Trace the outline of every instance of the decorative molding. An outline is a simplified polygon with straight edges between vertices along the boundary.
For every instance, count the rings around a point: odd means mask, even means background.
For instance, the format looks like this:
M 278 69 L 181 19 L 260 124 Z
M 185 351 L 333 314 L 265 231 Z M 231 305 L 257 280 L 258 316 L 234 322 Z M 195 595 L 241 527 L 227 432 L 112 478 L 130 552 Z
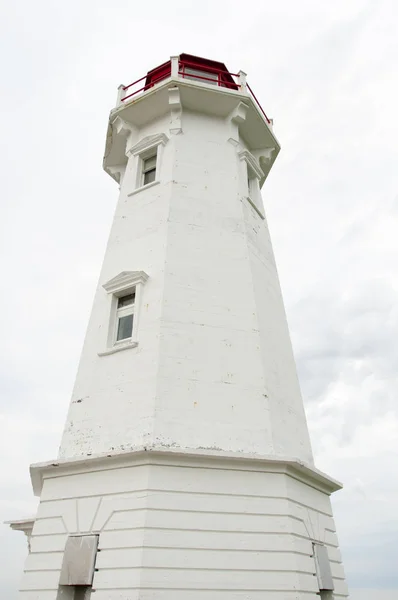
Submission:
M 136 128 L 125 121 L 119 116 L 117 116 L 114 120 L 112 124 L 113 127 L 116 133 L 117 134 L 126 137 L 133 132 Z
M 127 289 L 135 286 L 139 284 L 145 284 L 149 277 L 144 271 L 123 271 L 113 278 L 104 284 L 103 283 L 103 288 L 109 293 L 116 293 Z
M 261 168 L 263 174 L 260 180 L 260 188 L 261 188 L 275 160 L 278 153 L 278 149 L 274 147 L 271 147 L 255 151 L 256 156 Z
M 175 86 L 168 89 L 168 101 L 170 109 L 170 134 L 174 135 L 178 134 L 182 132 L 181 115 L 182 117 L 182 107 L 179 87 Z
M 126 165 L 118 165 L 116 166 L 110 166 L 106 168 L 108 172 L 116 182 L 120 185 L 121 183 L 122 175 L 123 175 L 125 171 Z
M 271 148 L 266 148 L 259 151 L 256 151 L 260 165 L 262 165 L 263 171 L 269 169 L 269 166 L 273 163 L 275 159 L 274 155 L 276 152 L 276 148 L 274 147 L 269 147 Z
M 238 125 L 244 122 L 246 119 L 248 108 L 248 107 L 245 103 L 241 102 L 239 102 L 239 103 L 236 107 L 232 112 L 229 117 L 232 122 Z
M 256 177 L 260 180 L 264 175 L 259 163 L 256 159 L 252 153 L 245 149 L 237 153 L 241 161 L 245 161 L 250 168 L 254 173 Z
M 41 492 L 43 481 L 46 477 L 54 477 L 119 468 L 133 464 L 138 465 L 196 466 L 201 468 L 218 469 L 279 473 L 287 475 L 328 495 L 342 488 L 340 483 L 317 469 L 312 465 L 295 458 L 272 455 L 242 454 L 238 455 L 233 452 L 209 449 L 196 449 L 176 448 L 148 445 L 125 451 L 111 451 L 95 455 L 66 459 L 62 459 L 31 465 L 30 470 L 34 495 L 39 496 Z
M 159 145 L 166 145 L 169 140 L 165 133 L 160 133 L 148 136 L 147 136 L 138 142 L 127 150 L 126 151 L 126 157 L 134 156 L 138 155 Z
M 239 127 L 245 122 L 248 110 L 248 106 L 243 102 L 240 101 L 237 105 L 227 117 L 227 121 L 229 121 L 231 134 L 228 140 L 231 144 L 232 143 L 237 146 L 241 146 L 239 141 L 240 137 L 239 132 Z
M 26 519 L 14 520 L 6 521 L 5 524 L 9 525 L 12 530 L 18 531 L 22 531 L 25 535 L 27 539 L 28 550 L 30 554 L 31 548 L 31 539 L 32 531 L 35 521 L 35 517 L 31 517 Z

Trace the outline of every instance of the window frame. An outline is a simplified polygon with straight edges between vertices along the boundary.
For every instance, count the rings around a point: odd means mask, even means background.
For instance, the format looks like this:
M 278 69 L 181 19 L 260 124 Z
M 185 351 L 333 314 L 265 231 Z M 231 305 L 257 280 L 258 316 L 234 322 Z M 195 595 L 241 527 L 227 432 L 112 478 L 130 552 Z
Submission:
M 163 133 L 159 133 L 144 138 L 125 151 L 129 161 L 133 161 L 133 168 L 136 172 L 134 189 L 126 195 L 131 196 L 143 190 L 160 183 L 161 181 L 161 169 L 163 154 L 163 148 L 170 139 Z M 145 183 L 144 167 L 145 161 L 156 156 L 155 178 L 152 182 Z
M 142 289 L 149 276 L 144 271 L 127 271 L 121 273 L 107 282 L 102 286 L 108 295 L 108 327 L 103 329 L 106 331 L 106 338 L 104 342 L 105 349 L 97 354 L 103 356 L 126 349 L 138 346 L 138 333 L 139 327 L 140 309 L 142 302 Z M 117 341 L 118 326 L 120 316 L 126 316 L 131 313 L 133 315 L 132 336 Z M 132 304 L 125 307 L 118 307 L 119 299 L 133 293 L 135 294 L 134 301 Z
M 134 287 L 134 290 L 121 293 L 122 294 L 116 297 L 115 319 L 114 336 L 114 345 L 125 343 L 130 340 L 133 339 L 135 315 L 135 307 L 136 291 Z M 119 327 L 119 323 L 121 318 L 126 317 L 132 315 L 132 328 L 131 335 L 124 338 L 118 339 Z M 125 306 L 119 307 L 119 303 L 120 299 L 128 296 L 133 295 L 134 297 L 131 303 Z
M 141 158 L 142 172 L 142 186 L 145 186 L 156 181 L 157 177 L 157 149 L 156 147 L 155 153 L 150 155 L 145 158 L 143 157 Z M 154 166 L 150 166 L 149 168 L 146 168 L 145 163 L 146 163 L 154 158 L 155 162 Z M 149 181 L 145 181 L 147 174 L 151 173 L 154 172 L 154 178 Z

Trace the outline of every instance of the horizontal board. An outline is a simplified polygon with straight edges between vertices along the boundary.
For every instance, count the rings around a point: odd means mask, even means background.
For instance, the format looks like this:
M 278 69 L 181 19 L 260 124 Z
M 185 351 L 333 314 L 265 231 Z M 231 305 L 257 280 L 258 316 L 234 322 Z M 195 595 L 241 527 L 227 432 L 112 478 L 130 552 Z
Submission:
M 147 488 L 148 465 L 141 465 L 141 466 L 95 471 L 73 475 L 53 477 L 44 479 L 41 499 L 45 501 L 50 500 L 87 497 L 97 495 L 108 494 L 111 490 L 114 494 L 134 491 Z
M 25 563 L 25 570 L 28 571 L 53 570 L 60 570 L 62 565 L 63 556 L 63 552 L 31 553 L 27 556 Z
M 58 571 L 26 571 L 23 576 L 21 585 L 20 590 L 54 590 L 58 589 L 59 579 L 60 575 Z
M 347 584 L 345 580 L 334 579 L 334 587 L 335 585 L 334 594 L 336 596 L 348 596 L 348 588 Z
M 297 503 L 306 507 L 325 514 L 329 516 L 333 515 L 330 498 L 329 495 L 317 490 L 294 478 L 290 477 L 287 480 L 287 492 L 289 496 L 293 501 L 297 501 Z
M 298 521 L 287 516 L 271 515 L 229 514 L 205 512 L 193 512 L 153 510 L 146 511 L 122 511 L 114 513 L 103 529 L 107 531 L 114 529 L 131 529 L 142 526 L 158 528 L 201 530 L 234 531 L 266 532 L 287 533 L 298 529 L 300 534 L 307 535 L 304 526 Z
M 60 535 L 38 536 L 32 536 L 31 541 L 31 552 L 53 552 L 64 551 L 67 537 L 67 534 Z
M 330 563 L 332 575 L 335 578 L 341 579 L 345 579 L 345 574 L 343 565 L 340 563 L 332 563 L 334 562 Z M 330 556 L 329 559 L 330 561 Z
M 172 589 L 130 588 L 121 590 L 103 590 L 96 588 L 95 600 L 171 600 L 208 600 L 248 600 L 248 593 L 244 591 L 234 590 L 216 590 Z M 319 596 L 314 592 L 290 591 L 274 590 L 269 592 L 261 590 L 250 590 L 250 600 L 299 600 L 319 600 Z
M 230 532 L 195 531 L 147 529 L 146 531 L 142 530 L 135 530 L 105 531 L 100 535 L 99 544 L 101 549 L 142 546 L 143 536 L 145 532 L 145 545 L 152 546 L 177 548 L 218 549 L 289 551 L 303 552 L 308 554 L 312 547 L 310 541 L 279 534 Z
M 289 509 L 289 501 L 285 498 L 264 498 L 252 496 L 235 496 L 223 494 L 199 493 L 201 494 L 176 492 L 152 492 L 148 494 L 147 503 L 148 508 L 157 509 L 177 509 L 189 511 L 236 513 L 245 514 L 245 513 L 266 514 L 290 514 Z
M 62 517 L 54 517 L 52 518 L 40 519 L 36 519 L 34 524 L 33 531 L 33 535 L 37 536 L 41 535 L 58 534 L 67 533 L 66 528 L 64 523 Z
M 35 591 L 30 591 L 24 590 L 19 593 L 18 600 L 56 600 L 56 591 L 47 591 L 43 590 Z
M 338 539 L 336 534 L 337 533 L 326 530 L 325 533 L 324 541 L 325 545 L 337 548 L 339 545 Z
M 209 570 L 153 569 L 145 568 L 141 569 L 124 569 L 102 570 L 95 573 L 93 585 L 94 589 L 113 589 L 135 587 L 139 585 L 143 587 L 198 589 L 216 589 L 237 590 L 241 589 L 254 590 L 283 590 L 302 589 L 312 592 L 318 591 L 316 577 L 293 572 L 241 571 L 236 572 L 228 570 Z
M 230 469 L 212 468 L 180 467 L 153 465 L 151 469 L 150 487 L 154 490 L 167 490 L 187 492 L 208 492 L 232 495 L 240 495 L 245 494 L 253 496 L 276 497 L 282 497 L 286 495 L 286 476 L 278 473 L 264 473 L 256 471 L 239 470 L 238 475 L 236 470 Z
M 78 523 L 77 519 L 78 515 L 77 504 L 77 499 L 70 499 L 66 500 L 57 500 L 44 502 L 40 501 L 39 505 L 36 520 L 48 518 L 62 517 L 68 532 L 76 532 L 78 527 Z
M 146 510 L 140 509 L 132 509 L 134 510 L 122 511 L 116 511 L 111 513 L 109 519 L 104 523 L 103 530 L 106 531 L 110 530 L 129 529 L 142 528 L 146 525 L 146 521 L 148 513 Z
M 224 570 L 270 570 L 299 571 L 313 574 L 315 570 L 314 557 L 291 553 L 252 552 L 236 551 L 230 552 L 226 551 L 186 549 L 164 549 L 148 548 L 140 549 L 129 549 L 103 550 L 97 555 L 96 567 L 100 569 L 123 568 L 133 568 L 141 565 L 147 567 L 195 569 Z

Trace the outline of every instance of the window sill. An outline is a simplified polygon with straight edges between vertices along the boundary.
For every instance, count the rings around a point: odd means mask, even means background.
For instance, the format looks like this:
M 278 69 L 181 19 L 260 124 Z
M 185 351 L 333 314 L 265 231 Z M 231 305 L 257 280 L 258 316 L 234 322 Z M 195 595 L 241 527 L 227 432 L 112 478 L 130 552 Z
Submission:
M 109 355 L 125 350 L 132 348 L 134 348 L 138 346 L 138 342 L 136 341 L 129 341 L 131 342 L 116 345 L 113 347 L 105 351 L 97 353 L 100 357 Z
M 145 185 L 141 186 L 137 188 L 131 192 L 127 194 L 128 197 L 132 196 L 142 191 L 157 185 L 161 182 L 159 180 L 155 180 L 157 181 L 154 181 Z

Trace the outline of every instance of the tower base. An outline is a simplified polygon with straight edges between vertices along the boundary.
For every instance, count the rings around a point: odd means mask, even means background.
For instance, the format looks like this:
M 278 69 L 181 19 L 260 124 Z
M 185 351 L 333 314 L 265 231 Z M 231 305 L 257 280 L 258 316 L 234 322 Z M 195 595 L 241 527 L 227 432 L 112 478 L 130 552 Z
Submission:
M 87 599 L 100 600 L 318 600 L 320 592 L 314 556 L 314 542 L 326 546 L 335 590 L 327 598 L 348 598 L 329 495 L 341 486 L 312 467 L 293 459 L 238 455 L 216 451 L 177 451 L 159 448 L 142 448 L 133 452 L 35 465 L 31 469 L 34 490 L 41 498 L 31 537 L 31 551 L 26 562 L 20 596 L 21 600 L 57 600 L 68 597 L 69 589 L 59 586 L 66 541 L 69 535 L 97 534 L 99 538 L 92 589 L 87 589 Z

